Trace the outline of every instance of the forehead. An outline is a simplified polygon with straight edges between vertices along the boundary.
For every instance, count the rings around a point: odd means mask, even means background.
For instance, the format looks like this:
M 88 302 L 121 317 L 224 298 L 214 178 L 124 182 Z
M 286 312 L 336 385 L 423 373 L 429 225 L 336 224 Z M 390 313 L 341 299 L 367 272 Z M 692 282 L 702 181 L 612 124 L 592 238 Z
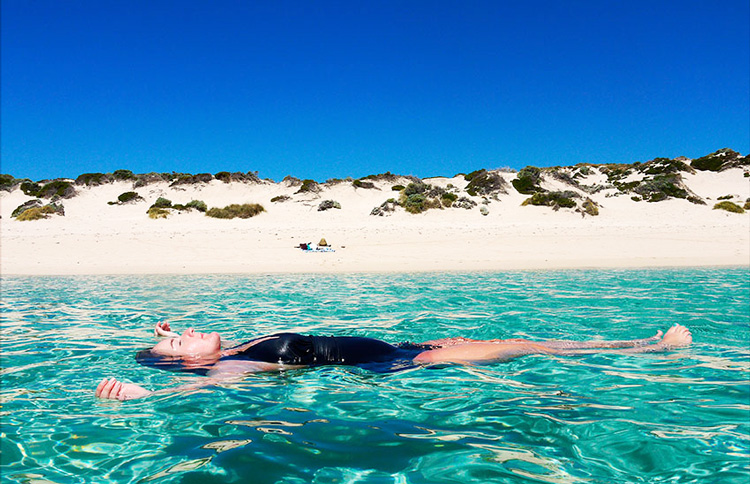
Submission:
M 173 351 L 173 347 L 174 341 L 178 338 L 169 338 L 164 340 L 163 340 L 158 343 L 153 347 L 152 351 L 160 353 L 168 353 Z

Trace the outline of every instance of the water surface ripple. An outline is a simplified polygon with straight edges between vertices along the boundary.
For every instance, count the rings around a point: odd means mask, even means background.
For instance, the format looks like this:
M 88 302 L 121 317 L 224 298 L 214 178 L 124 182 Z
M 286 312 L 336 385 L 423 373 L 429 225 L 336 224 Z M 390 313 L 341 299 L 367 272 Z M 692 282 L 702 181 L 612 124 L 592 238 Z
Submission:
M 384 275 L 2 277 L 2 363 L 1 367 L 2 481 L 22 483 L 156 482 L 353 483 L 516 483 L 707 482 L 746 483 L 750 467 L 750 287 L 747 268 Z M 92 390 L 103 376 L 117 376 L 153 389 L 184 383 L 196 377 L 162 372 L 135 365 L 133 352 L 154 343 L 150 328 L 159 320 L 169 320 L 176 329 L 215 330 L 236 341 L 275 331 L 371 336 L 391 341 L 421 341 L 441 337 L 619 339 L 645 337 L 678 322 L 692 329 L 696 342 L 691 348 L 664 354 L 633 355 L 595 354 L 572 358 L 535 356 L 488 366 L 419 368 L 381 375 L 355 368 L 333 367 L 253 375 L 236 384 L 121 403 L 95 400 Z

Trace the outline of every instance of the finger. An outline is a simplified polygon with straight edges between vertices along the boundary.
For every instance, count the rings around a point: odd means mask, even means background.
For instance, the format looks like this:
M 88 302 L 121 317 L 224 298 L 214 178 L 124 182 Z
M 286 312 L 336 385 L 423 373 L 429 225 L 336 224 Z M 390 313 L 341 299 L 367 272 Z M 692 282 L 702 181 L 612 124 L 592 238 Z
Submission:
M 107 382 L 108 381 L 107 378 L 104 378 L 98 385 L 95 391 L 95 396 L 100 398 L 102 390 L 104 386 Z
M 108 384 L 106 384 L 104 388 L 102 394 L 103 392 L 104 398 L 110 399 L 111 398 L 113 386 L 114 387 L 118 382 L 115 378 L 112 378 Z

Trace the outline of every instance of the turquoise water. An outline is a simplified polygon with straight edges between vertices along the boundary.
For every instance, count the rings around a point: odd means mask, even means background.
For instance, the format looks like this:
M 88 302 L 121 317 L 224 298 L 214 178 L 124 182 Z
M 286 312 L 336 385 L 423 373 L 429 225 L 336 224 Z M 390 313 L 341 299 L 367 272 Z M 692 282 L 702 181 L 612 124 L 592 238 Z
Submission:
M 747 483 L 750 463 L 750 281 L 747 269 L 581 271 L 406 275 L 10 277 L 2 278 L 2 482 L 177 482 L 206 484 L 224 482 L 286 483 L 689 482 Z M 331 367 L 250 376 L 240 383 L 128 402 L 98 401 L 92 392 L 103 376 L 115 376 L 157 389 L 201 378 L 140 367 L 133 361 L 134 351 L 154 343 L 152 328 L 157 321 L 169 320 L 175 329 L 215 330 L 237 341 L 276 331 L 379 337 L 392 342 L 462 335 L 473 338 L 641 338 L 679 322 L 691 328 L 696 343 L 688 349 L 665 354 L 626 355 L 604 354 L 569 357 L 530 356 L 510 362 L 477 367 L 450 366 L 379 375 L 355 368 Z

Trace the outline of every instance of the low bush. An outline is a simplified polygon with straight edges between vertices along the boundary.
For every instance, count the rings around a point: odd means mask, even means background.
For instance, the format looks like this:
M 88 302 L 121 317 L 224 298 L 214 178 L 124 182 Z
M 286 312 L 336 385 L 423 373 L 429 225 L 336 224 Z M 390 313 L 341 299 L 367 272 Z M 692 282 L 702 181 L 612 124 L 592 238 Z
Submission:
M 745 202 L 743 208 L 743 209 L 748 210 L 750 210 L 750 198 L 748 198 Z
M 300 187 L 296 193 L 315 193 L 321 191 L 318 183 L 311 179 L 306 179 L 302 181 Z
M 583 215 L 598 216 L 599 214 L 599 208 L 598 204 L 589 198 L 587 198 L 582 204 L 579 210 Z
M 368 189 L 372 189 L 375 188 L 374 182 L 366 181 L 360 179 L 352 181 L 352 185 L 356 188 Z M 369 175 L 372 176 L 374 175 Z
M 395 185 L 390 188 L 394 191 L 401 191 L 405 189 L 406 188 L 402 185 Z
M 333 200 L 326 200 L 322 202 L 321 202 L 318 207 L 317 211 L 325 211 L 333 208 L 336 209 L 341 209 L 341 205 L 337 202 Z
M 270 201 L 274 203 L 287 201 L 291 199 L 292 198 L 286 195 L 280 195 L 272 198 Z
M 458 195 L 457 195 L 453 193 L 446 192 L 441 195 L 441 200 L 444 207 L 451 207 L 454 202 L 458 199 Z
M 63 180 L 53 180 L 40 187 L 38 183 L 25 182 L 21 184 L 22 191 L 27 195 L 39 198 L 51 198 L 55 197 L 62 198 L 70 198 L 76 195 L 75 187 L 70 182 Z
M 369 215 L 378 216 L 385 216 L 389 215 L 394 212 L 396 207 L 398 206 L 398 202 L 394 199 L 391 198 L 379 206 L 374 208 Z
M 64 210 L 63 206 L 55 203 L 51 203 L 43 206 L 33 206 L 22 211 L 16 215 L 17 220 L 22 221 L 30 221 L 49 218 L 50 214 L 64 215 Z M 19 209 L 16 209 L 15 213 Z
M 18 184 L 20 184 L 22 180 L 16 180 L 13 176 L 6 174 L 0 174 L 0 190 L 9 191 Z
M 128 191 L 130 192 L 125 192 L 118 196 L 118 203 L 122 204 L 144 200 L 138 193 L 133 191 Z
M 23 193 L 29 196 L 38 197 L 41 190 L 41 186 L 39 184 L 29 181 L 22 182 L 20 187 Z
M 227 219 L 240 218 L 245 219 L 250 218 L 260 213 L 265 211 L 264 207 L 259 204 L 233 204 L 222 208 L 212 208 L 206 211 L 206 216 L 216 218 Z
M 530 195 L 539 191 L 543 191 L 539 184 L 541 180 L 541 172 L 539 168 L 532 166 L 528 166 L 523 168 L 518 172 L 517 176 L 518 177 L 511 182 L 514 188 L 520 193 Z
M 691 162 L 691 166 L 696 169 L 704 171 L 720 171 L 735 166 L 740 166 L 747 163 L 744 159 L 740 157 L 740 154 L 728 148 L 725 148 L 700 158 L 695 159 Z
M 721 196 L 716 199 L 718 200 L 728 200 L 733 198 L 733 195 L 724 195 L 726 196 Z
M 461 208 L 469 210 L 477 206 L 477 202 L 466 197 L 459 197 L 452 205 L 453 208 Z
M 170 213 L 169 209 L 153 206 L 147 210 L 149 218 L 154 219 L 167 218 Z
M 19 206 L 12 212 L 11 217 L 15 218 L 19 216 L 23 212 L 32 208 L 37 208 L 43 205 L 42 201 L 38 199 L 33 199 L 26 202 Z
M 554 192 L 538 192 L 533 194 L 530 198 L 523 202 L 523 205 L 548 206 L 555 208 L 571 208 L 576 207 L 576 202 L 572 199 L 580 197 L 577 193 L 570 191 L 556 191 Z
M 734 203 L 729 201 L 723 201 L 714 205 L 713 209 L 715 210 L 719 209 L 734 213 L 744 213 L 745 209 Z
M 508 193 L 506 192 L 507 182 L 498 173 L 490 172 L 486 170 L 480 170 L 465 176 L 465 178 L 470 176 L 469 182 L 466 188 L 467 193 L 472 196 L 483 195 L 488 195 L 494 192 Z
M 688 197 L 688 192 L 682 187 L 681 176 L 675 174 L 657 175 L 650 179 L 643 179 L 637 186 L 633 188 L 633 191 L 649 202 L 656 202 L 664 200 L 670 197 L 684 199 Z
M 94 186 L 98 186 L 103 184 L 113 182 L 113 176 L 109 174 L 99 173 L 86 173 L 78 176 L 75 181 L 76 185 Z
M 170 200 L 163 197 L 159 197 L 152 205 L 151 208 L 170 208 L 172 207 L 172 203 Z
M 200 200 L 191 200 L 191 201 L 186 204 L 185 203 L 185 208 L 188 209 L 194 209 L 200 212 L 206 213 L 204 212 L 206 212 L 208 208 L 205 202 L 204 202 Z
M 176 186 L 188 184 L 209 183 L 214 177 L 209 173 L 202 173 L 194 175 L 186 174 L 182 174 L 178 175 L 176 179 L 169 186 Z
M 121 169 L 119 170 L 115 170 L 112 175 L 113 179 L 117 181 L 125 181 L 132 180 L 136 178 L 132 171 L 128 170 Z

